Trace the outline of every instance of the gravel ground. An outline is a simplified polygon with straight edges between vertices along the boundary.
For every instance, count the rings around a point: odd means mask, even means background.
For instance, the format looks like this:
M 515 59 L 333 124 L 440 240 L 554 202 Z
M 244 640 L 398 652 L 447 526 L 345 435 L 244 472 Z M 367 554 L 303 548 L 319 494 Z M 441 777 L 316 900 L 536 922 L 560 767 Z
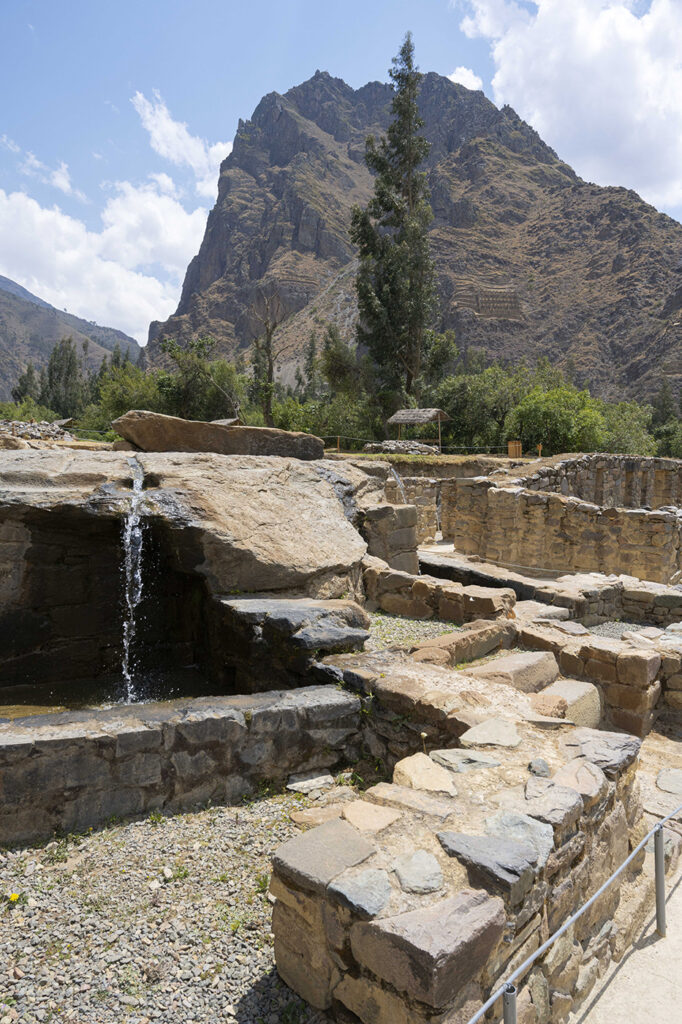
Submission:
M 634 623 L 616 620 L 602 623 L 588 628 L 590 632 L 598 636 L 620 639 L 624 632 L 632 630 L 636 631 L 644 628 L 643 623 Z
M 372 651 L 379 651 L 396 644 L 410 644 L 459 629 L 453 623 L 439 620 L 417 620 L 389 614 L 382 612 L 370 613 L 371 625 L 371 635 L 365 646 L 365 650 Z
M 44 847 L 0 852 L 0 1024 L 65 1021 L 74 1024 L 209 1024 L 295 1024 L 328 1022 L 326 1016 L 309 1009 L 280 981 L 275 971 L 267 889 L 272 851 L 298 831 L 288 817 L 290 810 L 311 805 L 311 799 L 288 794 L 264 797 L 245 807 L 218 808 L 166 818 L 157 816 L 54 842 Z

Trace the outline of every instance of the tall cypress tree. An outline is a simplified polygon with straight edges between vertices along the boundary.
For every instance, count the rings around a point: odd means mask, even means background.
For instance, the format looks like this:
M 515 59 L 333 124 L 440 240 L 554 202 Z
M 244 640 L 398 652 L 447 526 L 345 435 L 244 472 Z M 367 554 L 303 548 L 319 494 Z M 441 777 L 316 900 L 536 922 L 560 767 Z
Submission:
M 372 137 L 367 139 L 365 161 L 375 176 L 374 193 L 365 210 L 355 206 L 352 215 L 350 237 L 358 247 L 360 263 L 356 281 L 359 312 L 357 342 L 366 346 L 377 367 L 381 382 L 385 387 L 413 394 L 421 371 L 429 340 L 436 305 L 434 270 L 430 255 L 427 231 L 433 216 L 425 173 L 419 169 L 430 149 L 429 143 L 418 133 L 424 123 L 419 114 L 417 100 L 421 76 L 414 62 L 414 46 L 409 31 L 389 72 L 393 83 L 392 120 L 385 137 L 378 142 Z

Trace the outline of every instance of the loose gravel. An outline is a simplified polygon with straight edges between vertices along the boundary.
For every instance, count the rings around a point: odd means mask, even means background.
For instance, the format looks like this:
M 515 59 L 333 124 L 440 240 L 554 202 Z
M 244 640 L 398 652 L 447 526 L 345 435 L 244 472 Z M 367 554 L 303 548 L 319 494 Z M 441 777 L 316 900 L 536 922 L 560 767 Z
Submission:
M 275 972 L 268 887 L 271 855 L 281 843 L 300 832 L 288 817 L 291 810 L 313 805 L 311 798 L 288 794 L 265 797 L 243 807 L 218 808 L 166 818 L 160 815 L 49 843 L 44 847 L 0 852 L 0 1024 L 62 1022 L 73 1024 L 216 1024 L 323 1024 L 329 1018 L 309 1008 L 283 984 Z
M 590 632 L 598 636 L 617 639 L 621 639 L 623 633 L 632 630 L 636 631 L 640 630 L 644 627 L 642 623 L 635 623 L 617 620 L 605 622 L 588 628 Z
M 370 613 L 371 624 L 370 629 L 371 635 L 365 646 L 365 650 L 372 651 L 379 651 L 395 645 L 410 645 L 429 638 L 455 631 L 459 628 L 452 623 L 440 620 L 418 620 L 389 614 L 382 612 Z

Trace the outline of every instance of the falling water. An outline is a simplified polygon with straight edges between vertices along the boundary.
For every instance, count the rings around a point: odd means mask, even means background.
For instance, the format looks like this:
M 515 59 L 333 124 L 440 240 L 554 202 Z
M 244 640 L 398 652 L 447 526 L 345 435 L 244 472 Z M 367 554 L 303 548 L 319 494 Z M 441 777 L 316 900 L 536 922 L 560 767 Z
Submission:
M 132 470 L 133 480 L 133 491 L 128 511 L 124 519 L 122 535 L 124 554 L 123 570 L 125 577 L 125 616 L 123 626 L 123 645 L 122 672 L 125 682 L 127 703 L 133 702 L 137 696 L 133 682 L 134 663 L 131 654 L 131 648 L 136 634 L 136 622 L 135 613 L 141 599 L 143 590 L 142 569 L 143 527 L 142 521 L 144 500 L 143 493 L 144 471 L 134 457 L 128 460 Z
M 395 480 L 400 494 L 403 502 L 403 504 L 409 504 L 408 498 L 401 478 L 393 466 L 390 466 L 390 471 Z
M 442 489 L 439 481 L 436 485 L 436 519 L 437 535 L 436 539 L 442 539 Z

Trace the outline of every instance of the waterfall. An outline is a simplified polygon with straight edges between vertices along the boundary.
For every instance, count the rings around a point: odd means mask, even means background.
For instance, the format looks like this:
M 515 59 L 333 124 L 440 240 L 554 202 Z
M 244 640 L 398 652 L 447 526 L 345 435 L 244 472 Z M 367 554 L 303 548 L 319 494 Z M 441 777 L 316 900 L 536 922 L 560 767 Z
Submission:
M 440 534 L 440 539 L 442 539 L 442 485 L 440 481 L 436 485 L 436 517 L 437 535 L 436 539 L 439 539 L 437 534 Z
M 142 521 L 144 499 L 143 492 L 144 470 L 133 456 L 128 460 L 133 476 L 133 489 L 128 511 L 123 521 L 122 538 L 124 559 L 123 570 L 125 581 L 125 606 L 124 610 L 122 672 L 126 688 L 125 703 L 132 703 L 137 697 L 133 681 L 134 662 L 130 652 L 136 634 L 136 609 L 140 602 L 143 590 L 142 567 L 143 535 L 143 525 Z
M 401 478 L 397 472 L 392 465 L 389 465 L 390 472 L 395 480 L 400 494 L 403 502 L 403 504 L 410 504 Z

